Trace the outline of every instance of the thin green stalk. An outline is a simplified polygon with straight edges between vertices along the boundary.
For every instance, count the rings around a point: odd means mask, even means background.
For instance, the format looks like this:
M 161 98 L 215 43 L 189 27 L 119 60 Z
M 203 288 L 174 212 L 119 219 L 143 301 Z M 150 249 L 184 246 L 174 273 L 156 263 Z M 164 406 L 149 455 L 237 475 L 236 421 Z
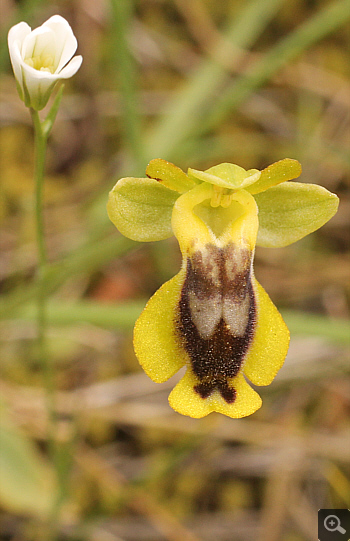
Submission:
M 47 327 L 47 311 L 46 309 L 47 301 L 45 285 L 45 280 L 47 269 L 47 258 L 45 242 L 43 211 L 43 195 L 46 151 L 47 145 L 47 137 L 45 133 L 37 111 L 31 109 L 31 113 L 34 127 L 35 137 L 35 169 L 34 173 L 35 183 L 35 224 L 38 256 L 37 273 L 38 286 L 37 291 L 37 321 L 38 343 L 38 353 L 45 381 L 45 386 L 47 394 L 48 426 L 48 442 L 51 456 L 54 452 L 53 433 L 53 426 L 55 421 L 54 404 L 54 387 L 52 367 L 48 354 L 46 341 Z
M 43 189 L 45 166 L 45 161 L 47 142 L 47 138 L 43 132 L 41 122 L 37 111 L 31 109 L 31 113 L 34 126 L 35 138 L 35 171 L 34 171 L 36 191 L 35 204 L 36 228 L 38 251 L 38 272 L 42 272 L 43 268 L 46 264 L 47 261 L 44 237 L 43 212 L 42 213 L 43 201 Z
M 35 133 L 35 168 L 34 172 L 35 188 L 35 220 L 37 247 L 38 254 L 37 273 L 38 284 L 36 301 L 37 305 L 37 343 L 39 360 L 41 365 L 46 393 L 46 404 L 48 417 L 47 438 L 49 455 L 58 472 L 56 441 L 55 436 L 56 423 L 55 402 L 55 389 L 53 368 L 47 345 L 47 329 L 48 325 L 47 308 L 47 294 L 45 284 L 48 263 L 47 258 L 45 242 L 44 222 L 43 211 L 43 196 L 46 153 L 49 130 L 45 129 L 45 124 L 41 122 L 38 112 L 34 109 L 30 109 Z M 56 536 L 59 508 L 57 497 L 52 510 L 46 537 L 47 541 L 54 541 Z

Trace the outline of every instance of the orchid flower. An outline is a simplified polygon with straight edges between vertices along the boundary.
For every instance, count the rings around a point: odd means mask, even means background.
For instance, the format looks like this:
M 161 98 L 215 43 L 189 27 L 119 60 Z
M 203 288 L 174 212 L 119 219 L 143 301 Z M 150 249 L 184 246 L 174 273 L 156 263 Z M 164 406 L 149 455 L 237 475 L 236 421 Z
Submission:
M 289 332 L 279 312 L 254 275 L 253 265 L 255 246 L 281 247 L 296 241 L 320 227 L 334 215 L 338 206 L 338 197 L 318 185 L 287 182 L 300 176 L 301 166 L 296 160 L 284 159 L 260 171 L 253 169 L 246 171 L 237 165 L 224 163 L 203 171 L 189 169 L 187 174 L 176 166 L 161 159 L 155 159 L 147 166 L 145 179 L 125 178 L 120 180 L 109 194 L 108 211 L 111 220 L 125 236 L 138 241 L 152 241 L 166 238 L 174 234 L 178 241 L 183 258 L 181 270 L 154 294 L 137 320 L 134 331 L 134 349 L 140 363 L 153 382 L 165 382 L 185 365 L 187 370 L 168 397 L 171 407 L 179 413 L 198 419 L 214 411 L 237 419 L 252 414 L 261 406 L 261 396 L 249 385 L 269 385 L 283 364 L 289 345 Z
M 56 15 L 48 19 L 44 24 L 32 31 L 27 23 L 21 22 L 12 27 L 8 34 L 8 44 L 11 61 L 16 80 L 18 92 L 25 105 L 38 111 L 44 108 L 58 80 L 70 78 L 77 72 L 82 62 L 82 56 L 76 56 L 72 58 L 77 48 L 77 41 L 69 24 L 63 17 Z

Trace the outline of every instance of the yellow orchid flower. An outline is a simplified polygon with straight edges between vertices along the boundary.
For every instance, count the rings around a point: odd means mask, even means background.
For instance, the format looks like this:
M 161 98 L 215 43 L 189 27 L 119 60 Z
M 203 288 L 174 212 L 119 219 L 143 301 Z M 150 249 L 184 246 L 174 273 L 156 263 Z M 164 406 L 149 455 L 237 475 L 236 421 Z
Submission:
M 261 172 L 253 169 L 248 171 L 234 164 L 221 164 L 203 172 L 189 169 L 187 174 L 172 164 L 160 159 L 152 160 L 146 170 L 147 179 L 121 179 L 111 192 L 108 205 L 109 217 L 125 235 L 136 240 L 156 240 L 175 234 L 184 260 L 180 272 L 157 291 L 149 301 L 136 323 L 134 331 L 134 348 L 140 364 L 151 379 L 160 383 L 166 381 L 185 365 L 185 374 L 169 395 L 171 408 L 182 414 L 200 418 L 214 411 L 236 418 L 252 415 L 261 405 L 261 398 L 246 380 L 256 385 L 269 385 L 283 364 L 288 350 L 289 332 L 281 316 L 265 291 L 254 277 L 253 262 L 255 245 L 278 246 L 289 244 L 321 226 L 337 211 L 338 198 L 319 186 L 285 182 L 300 175 L 301 169 L 299 162 L 287 159 L 272 165 Z M 262 232 L 259 239 L 259 226 Z

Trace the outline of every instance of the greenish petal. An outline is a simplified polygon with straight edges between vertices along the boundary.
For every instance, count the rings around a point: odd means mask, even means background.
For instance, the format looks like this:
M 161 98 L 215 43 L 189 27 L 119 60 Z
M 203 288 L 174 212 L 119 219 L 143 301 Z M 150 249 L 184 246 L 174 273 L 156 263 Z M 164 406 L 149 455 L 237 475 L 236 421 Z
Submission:
M 146 174 L 147 176 L 160 182 L 166 187 L 180 193 L 184 193 L 195 186 L 197 184 L 186 175 L 183 170 L 168 161 L 161 159 L 153 159 L 148 165 L 146 169 Z
M 263 170 L 261 172 L 260 178 L 255 182 L 246 188 L 251 194 L 257 194 L 286 181 L 294 179 L 300 176 L 301 172 L 301 164 L 296 160 L 287 158 L 272 164 Z
M 257 181 L 260 176 L 260 171 L 253 169 L 248 171 L 237 165 L 229 163 L 223 163 L 212 167 L 205 171 L 201 171 L 189 168 L 188 173 L 189 177 L 209 183 L 218 186 L 231 189 L 239 189 L 244 188 Z
M 259 228 L 257 244 L 264 247 L 283 247 L 297 241 L 321 227 L 336 213 L 339 201 L 337 196 L 320 186 L 312 184 L 305 184 L 294 182 L 285 182 L 254 196 L 259 209 Z
M 173 207 L 179 195 L 179 194 L 165 187 L 153 179 L 145 178 L 134 178 L 128 177 L 118 181 L 114 188 L 110 191 L 107 207 L 109 218 L 122 234 L 130 239 L 142 242 L 162 240 L 172 236 L 171 219 Z

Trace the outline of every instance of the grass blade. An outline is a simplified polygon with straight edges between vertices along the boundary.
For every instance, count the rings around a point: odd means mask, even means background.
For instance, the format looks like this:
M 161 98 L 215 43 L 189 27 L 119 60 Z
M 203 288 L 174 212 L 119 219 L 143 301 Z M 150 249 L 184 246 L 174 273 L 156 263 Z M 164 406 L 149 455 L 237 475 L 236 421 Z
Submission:
M 165 159 L 172 159 L 177 147 L 191 132 L 196 125 L 202 121 L 203 113 L 208 106 L 215 93 L 227 76 L 225 67 L 211 58 L 206 58 L 182 88 L 176 94 L 169 106 L 167 112 L 160 120 L 149 140 L 147 148 L 147 155 L 150 159 L 156 157 L 161 157 Z M 218 55 L 226 48 L 226 39 L 234 47 L 247 48 L 253 44 L 280 7 L 283 0 L 252 0 L 245 5 L 242 11 L 237 17 L 236 13 L 231 18 L 224 36 L 224 42 L 218 45 L 214 55 Z
M 64 302 L 57 300 L 52 300 L 48 307 L 48 317 L 51 325 L 71 325 L 79 323 L 86 323 L 112 329 L 131 329 L 146 304 L 146 300 L 129 301 L 113 304 L 109 304 L 86 300 L 71 302 Z M 329 339 L 338 343 L 350 344 L 349 322 L 344 319 L 335 319 L 322 315 L 310 314 L 293 310 L 283 310 L 282 314 L 285 321 L 290 330 L 292 335 L 321 336 L 322 338 Z M 35 306 L 30 304 L 20 308 L 16 314 L 19 319 L 31 321 L 35 319 Z
M 144 156 L 140 116 L 138 110 L 138 104 L 136 84 L 136 71 L 135 64 L 129 49 L 128 40 L 131 19 L 133 13 L 134 3 L 130 0 L 127 2 L 120 2 L 120 0 L 111 0 L 111 11 L 112 15 L 111 22 L 110 42 L 111 50 L 111 59 L 113 63 L 113 68 L 119 73 L 119 85 L 123 104 L 122 111 L 123 129 L 125 142 L 125 146 L 131 153 L 134 164 L 135 174 L 141 174 L 147 164 L 146 158 Z
M 280 42 L 257 62 L 250 72 L 244 75 L 236 82 L 217 100 L 207 121 L 204 127 L 206 131 L 219 124 L 228 113 L 230 113 L 244 102 L 254 90 L 266 83 L 275 73 L 289 62 L 293 60 L 305 50 L 344 24 L 350 17 L 350 0 L 340 0 L 330 5 L 327 5 L 324 9 L 308 20 Z

